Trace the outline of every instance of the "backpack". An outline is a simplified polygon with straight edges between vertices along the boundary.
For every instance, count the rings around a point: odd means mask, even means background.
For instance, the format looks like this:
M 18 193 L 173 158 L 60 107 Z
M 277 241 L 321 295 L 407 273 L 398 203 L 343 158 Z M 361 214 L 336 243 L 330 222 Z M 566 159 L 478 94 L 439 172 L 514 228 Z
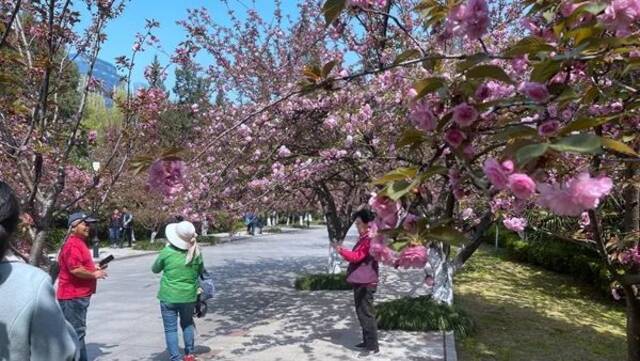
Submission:
M 214 297 L 216 291 L 213 279 L 210 273 L 205 269 L 198 275 L 199 292 L 198 297 L 196 302 L 196 306 L 194 312 L 195 316 L 199 318 L 205 316 L 207 312 L 208 308 L 207 301 L 208 300 Z

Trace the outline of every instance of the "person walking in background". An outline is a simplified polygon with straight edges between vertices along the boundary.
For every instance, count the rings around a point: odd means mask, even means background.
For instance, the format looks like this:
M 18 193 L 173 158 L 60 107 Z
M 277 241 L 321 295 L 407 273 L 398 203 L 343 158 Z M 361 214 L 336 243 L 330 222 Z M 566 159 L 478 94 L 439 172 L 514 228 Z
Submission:
M 120 217 L 120 212 L 116 207 L 112 213 L 110 220 L 109 227 L 109 237 L 110 243 L 112 248 L 116 248 L 119 242 Z
M 194 225 L 187 221 L 173 223 L 166 226 L 165 233 L 169 243 L 160 253 L 152 266 L 152 273 L 162 273 L 160 288 L 157 296 L 160 302 L 160 308 L 164 327 L 165 339 L 171 361 L 195 361 L 194 350 L 194 332 L 195 328 L 193 320 L 194 310 L 196 305 L 198 285 L 197 279 L 204 269 L 203 260 L 196 239 L 196 230 Z M 178 337 L 178 318 L 183 332 L 185 357 L 181 359 Z
M 244 222 L 247 227 L 247 234 L 250 235 L 254 235 L 255 233 L 256 219 L 256 214 L 253 212 L 246 212 L 244 216 Z
M 70 215 L 68 219 L 68 225 L 70 229 L 70 234 L 61 249 L 58 259 L 60 269 L 58 279 L 57 297 L 65 317 L 73 327 L 78 337 L 80 349 L 80 361 L 87 361 L 87 356 L 85 342 L 87 313 L 91 296 L 96 292 L 97 280 L 106 278 L 107 273 L 95 265 L 89 249 L 89 242 L 90 223 L 95 223 L 96 219 L 90 218 L 85 212 L 77 212 Z
M 46 361 L 53 360 L 70 361 L 76 359 L 77 347 L 77 337 L 70 325 L 66 322 L 60 306 L 55 298 L 51 278 L 40 269 L 20 262 L 12 262 L 5 258 L 9 248 L 11 235 L 15 232 L 19 218 L 19 204 L 12 189 L 5 183 L 0 180 L 0 324 L 4 328 L 0 334 L 0 360 L 17 360 Z
M 375 311 L 373 305 L 373 297 L 377 287 L 378 279 L 378 263 L 369 253 L 371 241 L 369 233 L 369 223 L 373 221 L 375 216 L 372 212 L 366 209 L 362 209 L 354 214 L 355 223 L 359 234 L 359 239 L 352 251 L 338 245 L 334 245 L 336 252 L 349 262 L 349 266 L 347 270 L 347 282 L 353 286 L 354 290 L 354 298 L 356 313 L 362 329 L 363 342 L 355 346 L 377 354 L 379 349 Z
M 132 243 L 133 221 L 133 216 L 127 207 L 123 207 L 122 222 L 123 231 L 124 233 L 123 238 L 127 241 L 128 245 L 128 247 L 132 247 Z

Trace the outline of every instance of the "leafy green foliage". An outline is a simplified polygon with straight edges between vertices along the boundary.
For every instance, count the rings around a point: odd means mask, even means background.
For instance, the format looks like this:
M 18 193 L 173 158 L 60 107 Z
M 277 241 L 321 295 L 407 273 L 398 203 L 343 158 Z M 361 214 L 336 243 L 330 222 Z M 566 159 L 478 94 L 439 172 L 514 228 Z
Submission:
M 435 92 L 442 88 L 446 86 L 446 81 L 442 78 L 435 77 L 428 78 L 416 81 L 414 84 L 414 88 L 418 95 L 414 98 L 417 100 L 433 92 Z
M 589 286 L 563 275 L 523 263 L 506 260 L 502 257 L 503 251 L 495 252 L 489 247 L 481 247 L 456 276 L 455 300 L 457 304 L 472 315 L 477 327 L 474 334 L 466 338 L 456 340 L 458 359 L 466 361 L 543 361 L 588 361 L 623 360 L 626 352 L 624 331 L 626 319 L 622 305 L 601 301 L 603 297 Z
M 163 249 L 166 245 L 166 240 L 164 239 L 156 239 L 154 243 L 149 242 L 151 241 L 146 240 L 142 241 L 138 241 L 133 245 L 133 249 L 135 250 L 154 251 L 158 251 Z
M 539 144 L 532 144 L 524 146 L 517 150 L 516 155 L 516 160 L 519 166 L 523 166 L 528 162 L 545 154 L 549 147 L 549 144 L 545 143 Z
M 197 237 L 197 242 L 201 244 L 215 245 L 221 242 L 221 239 L 215 236 L 211 235 L 200 235 L 198 236 Z
M 522 240 L 517 234 L 500 227 L 499 233 L 499 246 L 505 249 L 508 257 L 515 260 L 536 265 L 555 272 L 571 275 L 578 280 L 594 286 L 604 294 L 609 295 L 609 276 L 603 264 L 596 251 L 580 245 L 556 239 L 544 234 L 532 234 L 529 241 Z M 495 244 L 496 227 L 491 227 L 487 233 L 483 236 L 488 243 Z
M 176 96 L 178 104 L 187 105 L 198 103 L 200 99 L 204 99 L 208 96 L 210 85 L 209 81 L 199 75 L 197 67 L 192 62 L 178 67 L 175 71 L 175 83 L 173 91 Z
M 346 6 L 346 0 L 327 0 L 323 7 L 323 11 L 325 19 L 327 26 L 333 23 L 337 19 L 341 12 Z
M 424 296 L 413 298 L 404 298 L 380 303 L 376 305 L 376 312 L 379 329 L 386 330 L 423 331 L 454 331 L 457 337 L 464 337 L 473 333 L 475 329 L 474 321 L 463 310 L 456 306 L 450 306 L 436 303 L 432 301 L 430 297 Z
M 346 273 L 340 273 L 338 274 L 310 274 L 299 277 L 295 280 L 294 287 L 299 290 L 306 290 L 310 291 L 317 290 L 349 290 L 353 287 L 346 282 Z
M 552 149 L 563 152 L 595 154 L 596 154 L 602 151 L 602 139 L 596 135 L 581 133 L 582 134 L 571 135 L 561 139 L 557 142 L 550 145 Z
M 417 49 L 410 49 L 406 51 L 405 51 L 397 56 L 395 60 L 394 59 L 394 64 L 398 64 L 414 59 L 419 58 L 421 54 L 419 50 Z
M 502 68 L 494 65 L 480 65 L 475 67 L 468 70 L 465 74 L 468 78 L 473 79 L 492 78 L 509 84 L 513 82 L 509 76 L 505 72 Z
M 58 249 L 62 244 L 66 235 L 67 229 L 63 228 L 52 228 L 47 234 L 47 243 L 51 248 L 49 249 Z

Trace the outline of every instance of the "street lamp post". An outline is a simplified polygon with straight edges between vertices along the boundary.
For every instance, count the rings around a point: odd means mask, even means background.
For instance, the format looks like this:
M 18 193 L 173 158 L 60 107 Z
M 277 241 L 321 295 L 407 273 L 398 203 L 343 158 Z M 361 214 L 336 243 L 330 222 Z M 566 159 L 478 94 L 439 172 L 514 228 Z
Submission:
M 93 258 L 95 259 L 99 258 L 99 246 L 98 229 L 98 225 L 96 222 L 95 227 L 93 234 L 92 246 L 93 252 Z M 98 161 L 92 162 L 92 167 L 94 171 L 94 186 L 97 187 L 99 180 L 99 171 L 102 164 Z M 94 199 L 92 212 L 94 217 L 97 219 L 97 203 L 98 195 L 97 197 L 97 190 Z

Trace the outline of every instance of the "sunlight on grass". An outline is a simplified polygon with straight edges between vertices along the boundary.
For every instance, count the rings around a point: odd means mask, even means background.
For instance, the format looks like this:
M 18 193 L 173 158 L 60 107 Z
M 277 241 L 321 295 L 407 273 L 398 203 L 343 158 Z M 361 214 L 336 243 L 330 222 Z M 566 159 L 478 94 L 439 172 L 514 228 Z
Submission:
M 590 361 L 624 360 L 626 353 L 624 308 L 611 304 L 587 286 L 577 284 L 571 277 L 557 274 L 535 267 L 504 260 L 488 248 L 479 250 L 465 267 L 456 277 L 456 302 L 472 316 L 476 323 L 476 333 L 472 336 L 458 341 L 459 359 L 463 361 Z

